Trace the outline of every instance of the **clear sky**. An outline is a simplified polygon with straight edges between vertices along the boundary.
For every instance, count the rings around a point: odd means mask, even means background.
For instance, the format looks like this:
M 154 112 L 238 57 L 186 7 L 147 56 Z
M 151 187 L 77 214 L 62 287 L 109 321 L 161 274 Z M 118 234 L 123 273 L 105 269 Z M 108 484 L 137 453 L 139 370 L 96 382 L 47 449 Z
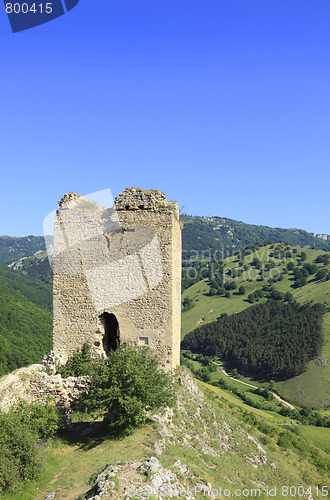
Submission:
M 11 33 L 4 6 L 0 4 L 0 113 L 0 209 L 1 217 L 0 234 L 17 235 L 42 234 L 42 219 L 57 206 L 57 202 L 68 190 L 85 194 L 109 187 L 115 196 L 127 186 L 161 189 L 171 199 L 177 200 L 185 213 L 196 215 L 220 215 L 250 223 L 281 227 L 296 227 L 319 233 L 330 233 L 330 1 L 326 0 L 82 0 L 67 14 L 45 25 L 15 34 Z

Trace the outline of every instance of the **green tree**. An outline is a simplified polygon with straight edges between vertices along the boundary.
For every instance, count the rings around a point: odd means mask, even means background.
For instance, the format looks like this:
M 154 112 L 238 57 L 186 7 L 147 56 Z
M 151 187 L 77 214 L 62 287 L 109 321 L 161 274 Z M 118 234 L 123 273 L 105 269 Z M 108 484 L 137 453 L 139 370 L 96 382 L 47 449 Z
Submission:
M 326 269 L 323 268 L 319 270 L 316 274 L 316 278 L 317 280 L 321 280 L 325 278 L 327 276 L 328 272 Z
M 46 404 L 28 403 L 21 401 L 17 407 L 12 409 L 7 413 L 0 413 L 0 491 L 6 491 L 11 492 L 24 481 L 29 480 L 36 479 L 40 472 L 43 464 L 40 438 L 44 439 L 56 433 L 59 425 L 59 417 L 55 409 L 55 405 L 49 401 Z
M 244 295 L 246 292 L 246 290 L 244 286 L 242 284 L 239 288 L 238 292 L 240 295 Z
M 64 378 L 71 376 L 77 377 L 80 376 L 88 375 L 90 370 L 90 366 L 93 358 L 92 355 L 92 348 L 90 344 L 86 342 L 82 345 L 81 349 L 77 349 L 69 359 L 66 365 L 63 366 L 59 365 L 57 367 L 57 372 Z
M 293 300 L 293 296 L 292 293 L 288 292 L 287 291 L 284 295 L 284 300 L 287 301 L 291 301 Z
M 39 436 L 44 439 L 54 435 L 58 430 L 60 423 L 60 417 L 56 409 L 55 403 L 49 398 L 46 404 L 28 403 L 22 400 L 13 412 L 16 413 L 22 424 L 25 424 L 38 433 Z
M 22 423 L 19 416 L 12 412 L 5 414 L 0 413 L 0 491 L 13 491 L 22 481 L 34 479 L 38 476 L 41 467 L 40 454 L 40 449 L 35 445 L 38 435 L 27 425 Z
M 144 423 L 147 418 L 146 410 L 154 410 L 168 406 L 173 406 L 176 400 L 174 383 L 172 375 L 160 369 L 159 360 L 147 347 L 138 349 L 123 344 L 116 350 L 111 352 L 108 358 L 90 360 L 89 368 L 89 386 L 86 392 L 80 395 L 73 404 L 73 408 L 77 408 L 93 415 L 102 417 L 112 431 L 121 432 L 130 432 L 137 426 Z
M 274 380 L 270 380 L 269 385 L 269 389 L 270 391 L 274 391 L 275 387 L 276 384 Z
M 317 256 L 316 261 L 318 263 L 323 263 L 326 267 L 329 263 L 330 258 L 329 254 L 325 254 Z
M 184 312 L 190 310 L 194 305 L 192 300 L 188 297 L 187 297 L 183 299 L 182 304 L 183 307 L 182 312 Z

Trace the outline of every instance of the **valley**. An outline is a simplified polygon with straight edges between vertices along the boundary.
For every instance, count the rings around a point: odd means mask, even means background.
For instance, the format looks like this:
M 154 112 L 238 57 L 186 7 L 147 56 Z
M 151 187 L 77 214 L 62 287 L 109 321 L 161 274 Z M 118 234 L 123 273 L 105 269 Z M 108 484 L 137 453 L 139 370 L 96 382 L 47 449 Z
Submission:
M 267 230 L 260 227 L 223 219 L 225 230 L 213 229 L 219 218 L 188 218 L 183 218 L 182 317 L 182 341 L 192 331 L 272 301 L 285 304 L 313 305 L 319 303 L 325 308 L 322 322 L 323 344 L 319 354 L 307 363 L 305 371 L 294 377 L 273 381 L 257 371 L 240 371 L 233 360 L 182 351 L 181 367 L 176 370 L 178 406 L 164 413 L 152 413 L 147 423 L 137 428 L 132 435 L 113 438 L 86 413 L 73 412 L 71 432 L 62 430 L 44 445 L 43 458 L 44 466 L 38 479 L 30 480 L 10 492 L 2 491 L 0 496 L 6 500 L 43 500 L 50 492 L 58 500 L 93 498 L 103 483 L 104 471 L 112 471 L 105 498 L 124 498 L 128 491 L 139 488 L 151 495 L 155 484 L 176 491 L 202 491 L 243 489 L 260 492 L 260 498 L 268 498 L 267 489 L 276 488 L 279 494 L 283 485 L 291 485 L 293 492 L 315 495 L 318 487 L 325 495 L 328 485 L 330 441 L 326 420 L 330 415 L 330 253 L 329 242 L 297 230 Z M 42 242 L 32 239 L 34 247 L 9 245 L 8 254 L 4 249 L 0 269 L 1 375 L 32 363 L 40 362 L 51 346 L 52 277 Z M 261 235 L 265 238 L 259 244 L 255 239 Z M 284 236 L 283 241 L 268 241 L 271 236 L 280 240 Z M 315 248 L 303 248 L 305 242 Z M 194 251 L 191 241 L 198 242 Z M 18 257 L 14 261 L 9 258 L 12 254 Z

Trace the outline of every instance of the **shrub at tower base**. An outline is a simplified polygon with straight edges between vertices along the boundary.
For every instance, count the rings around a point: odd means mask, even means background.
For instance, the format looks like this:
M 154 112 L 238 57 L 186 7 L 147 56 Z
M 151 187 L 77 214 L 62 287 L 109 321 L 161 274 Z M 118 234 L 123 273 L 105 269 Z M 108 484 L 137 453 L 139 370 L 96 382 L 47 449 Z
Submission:
M 147 419 L 147 411 L 174 406 L 176 400 L 174 383 L 172 375 L 160 369 L 158 357 L 153 354 L 148 348 L 142 348 L 136 349 L 128 345 L 121 345 L 106 358 L 92 358 L 90 347 L 84 345 L 81 350 L 76 351 L 66 366 L 66 375 L 89 375 L 88 389 L 78 397 L 72 404 L 72 408 L 89 413 L 94 417 L 102 417 L 107 424 L 110 431 L 130 433 L 137 426 L 144 423 Z M 77 364 L 77 357 L 81 360 L 81 364 Z
M 43 445 L 47 439 L 56 433 L 60 424 L 60 419 L 58 414 L 55 409 L 55 405 L 49 400 L 46 404 L 28 403 L 21 401 L 19 405 L 11 408 L 8 413 L 0 412 L 0 496 L 2 491 L 14 491 L 22 482 L 38 478 L 40 472 L 42 468 L 44 447 Z

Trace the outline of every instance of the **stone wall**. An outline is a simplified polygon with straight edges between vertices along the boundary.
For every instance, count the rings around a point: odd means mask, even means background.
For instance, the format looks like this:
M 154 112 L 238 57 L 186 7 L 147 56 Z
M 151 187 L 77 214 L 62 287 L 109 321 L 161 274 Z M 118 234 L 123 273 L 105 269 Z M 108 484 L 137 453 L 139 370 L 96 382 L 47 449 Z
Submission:
M 86 377 L 70 377 L 63 379 L 60 374 L 54 375 L 50 375 L 46 373 L 45 366 L 36 364 L 28 367 L 24 367 L 0 378 L 0 411 L 6 412 L 12 407 L 17 405 L 21 399 L 29 403 L 37 403 L 41 404 L 46 402 L 48 398 L 54 399 L 57 409 L 66 414 L 70 408 L 71 401 L 79 395 L 86 387 Z
M 113 329 L 104 313 L 114 316 L 118 323 L 120 340 L 138 346 L 146 345 L 157 353 L 164 368 L 176 367 L 179 363 L 181 311 L 181 232 L 177 202 L 168 202 L 164 194 L 155 190 L 145 191 L 135 188 L 129 188 L 119 195 L 112 210 L 74 193 L 67 194 L 60 202 L 60 207 L 55 218 L 54 247 L 54 356 L 64 363 L 72 352 L 86 341 L 90 342 L 100 355 L 109 351 L 109 336 L 113 335 Z

